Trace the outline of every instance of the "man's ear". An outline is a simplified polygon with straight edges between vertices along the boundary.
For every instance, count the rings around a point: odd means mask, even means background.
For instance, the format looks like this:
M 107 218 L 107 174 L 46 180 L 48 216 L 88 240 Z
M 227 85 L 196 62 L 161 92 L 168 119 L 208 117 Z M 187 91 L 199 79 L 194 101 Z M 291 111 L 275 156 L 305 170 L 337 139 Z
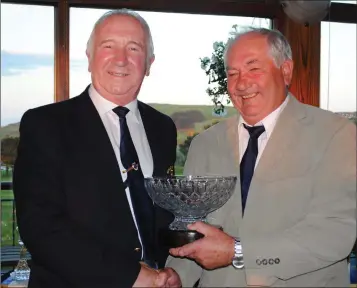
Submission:
M 151 66 L 155 59 L 155 55 L 154 55 L 149 59 L 146 69 L 146 74 L 144 75 L 149 76 L 150 74 L 150 70 Z
M 289 86 L 291 82 L 293 73 L 293 69 L 294 65 L 292 60 L 285 60 L 281 66 L 280 69 L 282 73 L 284 80 L 286 86 Z
M 91 58 L 90 53 L 88 49 L 86 49 L 86 54 L 88 61 L 88 72 L 92 73 L 91 72 Z

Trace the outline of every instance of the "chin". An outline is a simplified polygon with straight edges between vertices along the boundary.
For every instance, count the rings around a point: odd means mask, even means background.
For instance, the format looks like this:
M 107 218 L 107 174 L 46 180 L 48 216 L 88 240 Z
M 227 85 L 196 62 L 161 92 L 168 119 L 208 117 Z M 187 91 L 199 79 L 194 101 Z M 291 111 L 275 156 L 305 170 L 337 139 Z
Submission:
M 112 94 L 115 95 L 123 95 L 128 93 L 131 89 L 128 87 L 123 87 L 123 85 L 119 85 L 121 86 L 114 87 L 110 87 L 107 91 Z
M 242 111 L 242 116 L 247 120 L 254 121 L 252 122 L 256 121 L 255 122 L 254 124 L 258 122 L 263 119 L 261 116 L 262 115 L 261 111 L 255 111 L 249 110 L 251 111 L 244 111 L 244 114 Z

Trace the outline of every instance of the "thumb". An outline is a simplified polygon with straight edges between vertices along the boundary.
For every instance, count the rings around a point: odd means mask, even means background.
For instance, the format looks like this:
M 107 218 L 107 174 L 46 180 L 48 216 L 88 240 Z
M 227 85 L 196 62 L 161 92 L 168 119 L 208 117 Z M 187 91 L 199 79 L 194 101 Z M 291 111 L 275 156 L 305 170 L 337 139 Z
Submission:
M 210 225 L 200 221 L 192 224 L 190 224 L 186 227 L 191 230 L 194 230 L 201 233 L 205 235 L 209 233 L 213 227 Z

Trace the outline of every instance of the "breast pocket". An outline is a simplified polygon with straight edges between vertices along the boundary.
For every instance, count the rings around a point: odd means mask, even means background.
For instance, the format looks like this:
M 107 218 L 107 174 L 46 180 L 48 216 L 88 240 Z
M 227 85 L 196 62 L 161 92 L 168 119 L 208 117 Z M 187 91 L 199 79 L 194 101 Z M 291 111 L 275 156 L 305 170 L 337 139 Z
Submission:
M 255 181 L 251 186 L 249 193 L 246 211 L 244 217 L 256 222 L 257 227 L 268 232 L 277 231 L 290 227 L 305 217 L 305 216 L 308 211 L 312 195 L 312 177 L 294 177 L 292 178 L 286 178 L 269 182 L 261 181 Z M 255 216 L 260 214 L 260 217 Z

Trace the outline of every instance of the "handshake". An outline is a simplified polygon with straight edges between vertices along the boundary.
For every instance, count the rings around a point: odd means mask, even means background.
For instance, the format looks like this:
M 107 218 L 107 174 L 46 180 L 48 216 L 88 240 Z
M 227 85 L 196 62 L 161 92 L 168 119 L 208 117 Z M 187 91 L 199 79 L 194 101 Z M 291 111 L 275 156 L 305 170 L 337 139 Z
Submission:
M 182 287 L 180 278 L 178 274 L 171 268 L 165 268 L 160 270 L 156 270 L 141 262 L 141 269 L 139 274 L 133 286 L 134 287 Z

